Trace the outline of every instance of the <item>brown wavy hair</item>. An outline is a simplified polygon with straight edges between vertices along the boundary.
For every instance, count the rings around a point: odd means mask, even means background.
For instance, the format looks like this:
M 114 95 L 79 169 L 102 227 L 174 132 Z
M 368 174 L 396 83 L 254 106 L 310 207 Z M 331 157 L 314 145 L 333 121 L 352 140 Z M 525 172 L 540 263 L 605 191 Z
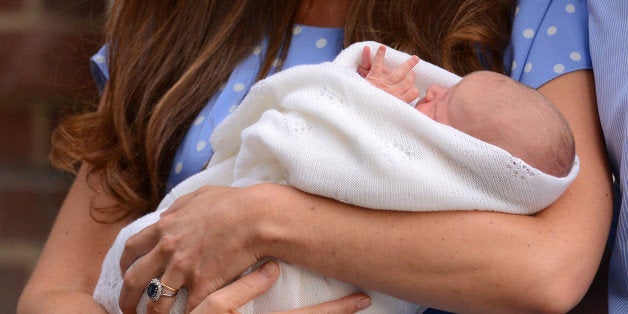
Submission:
M 290 43 L 292 24 L 302 1 L 295 0 L 275 1 L 270 0 L 206 1 L 124 0 L 113 3 L 106 28 L 106 41 L 108 45 L 110 78 L 97 110 L 72 116 L 61 122 L 54 131 L 50 160 L 58 168 L 75 172 L 82 163 L 90 164 L 89 183 L 95 175 L 99 183 L 91 185 L 98 193 L 112 198 L 116 203 L 98 206 L 92 201 L 91 213 L 100 220 L 112 221 L 128 215 L 137 216 L 154 210 L 165 192 L 165 186 L 175 152 L 192 121 L 208 100 L 226 81 L 232 71 L 265 36 L 268 40 L 268 51 L 257 78 L 266 76 L 275 58 L 284 56 Z M 409 0 L 354 0 L 345 27 L 345 46 L 358 41 L 373 40 L 419 56 L 425 60 L 462 75 L 481 69 L 503 72 L 502 56 L 510 35 L 515 0 L 435 0 L 431 1 Z

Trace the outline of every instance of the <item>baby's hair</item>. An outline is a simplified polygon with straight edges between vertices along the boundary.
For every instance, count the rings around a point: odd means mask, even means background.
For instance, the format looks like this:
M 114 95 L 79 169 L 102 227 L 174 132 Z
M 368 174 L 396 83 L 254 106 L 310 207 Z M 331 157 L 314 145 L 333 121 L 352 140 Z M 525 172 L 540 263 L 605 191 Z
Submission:
M 558 177 L 563 177 L 569 174 L 573 165 L 575 157 L 575 143 L 571 129 L 566 119 L 551 101 L 535 90 L 509 78 L 505 77 L 497 84 L 488 86 L 484 92 L 487 97 L 480 97 L 488 102 L 475 106 L 469 106 L 481 111 L 473 114 L 478 117 L 465 132 L 473 136 L 505 149 L 514 156 L 520 158 L 530 165 L 545 173 Z

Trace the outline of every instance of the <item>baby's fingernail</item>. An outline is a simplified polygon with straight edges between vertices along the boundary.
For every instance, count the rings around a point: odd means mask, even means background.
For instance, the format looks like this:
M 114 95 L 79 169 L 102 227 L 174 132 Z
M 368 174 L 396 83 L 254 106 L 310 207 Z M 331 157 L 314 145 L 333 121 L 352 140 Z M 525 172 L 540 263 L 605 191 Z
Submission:
M 266 277 L 271 277 L 274 273 L 276 271 L 277 267 L 276 263 L 272 262 L 267 262 L 269 263 L 264 264 L 260 270 L 260 273 Z
M 366 297 L 362 298 L 361 297 L 358 301 L 358 306 L 359 310 L 362 310 L 367 308 L 371 305 L 371 301 L 370 298 Z

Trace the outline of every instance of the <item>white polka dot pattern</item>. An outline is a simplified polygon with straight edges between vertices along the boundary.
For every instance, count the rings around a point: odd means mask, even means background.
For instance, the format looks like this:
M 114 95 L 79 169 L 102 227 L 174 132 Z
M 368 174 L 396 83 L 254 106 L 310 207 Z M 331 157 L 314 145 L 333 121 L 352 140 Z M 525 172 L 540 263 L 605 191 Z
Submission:
M 327 39 L 323 38 L 322 38 L 318 40 L 317 40 L 315 44 L 317 48 L 322 48 L 326 46 L 327 44 Z
M 259 55 L 261 53 L 262 49 L 262 47 L 260 46 L 256 46 L 255 48 L 254 46 L 253 53 L 255 55 Z
M 197 117 L 193 124 L 194 126 L 198 126 L 199 125 L 204 121 L 205 117 L 204 116 L 200 116 L 198 117 Z
M 238 93 L 244 90 L 245 88 L 244 84 L 240 83 L 236 83 L 233 88 L 233 91 Z
M 572 4 L 567 4 L 565 7 L 565 11 L 569 13 L 574 13 L 576 10 L 575 6 Z
M 102 64 L 106 62 L 105 57 L 102 55 L 95 55 L 92 59 L 93 61 L 97 63 Z
M 199 141 L 196 146 L 196 150 L 199 151 L 200 151 L 204 150 L 207 144 L 205 141 Z
M 516 10 L 516 16 L 513 27 L 513 35 L 511 45 L 513 49 L 512 55 L 505 55 L 505 64 L 511 65 L 506 71 L 512 78 L 532 87 L 536 88 L 555 77 L 575 70 L 591 68 L 590 59 L 588 52 L 586 2 L 582 0 L 570 0 L 568 1 L 549 1 L 545 2 L 519 1 Z

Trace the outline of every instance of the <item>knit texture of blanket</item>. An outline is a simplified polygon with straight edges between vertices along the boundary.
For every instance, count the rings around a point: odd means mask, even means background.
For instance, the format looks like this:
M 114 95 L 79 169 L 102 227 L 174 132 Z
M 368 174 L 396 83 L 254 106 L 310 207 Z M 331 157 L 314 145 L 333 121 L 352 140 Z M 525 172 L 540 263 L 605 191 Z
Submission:
M 215 129 L 211 141 L 215 152 L 206 170 L 184 181 L 168 194 L 155 212 L 141 218 L 123 229 L 105 258 L 100 279 L 93 297 L 110 312 L 119 312 L 118 299 L 122 282 L 118 265 L 126 238 L 160 219 L 158 214 L 168 208 L 175 199 L 204 185 L 226 185 L 240 187 L 266 182 L 290 185 L 307 192 L 368 208 L 410 211 L 483 210 L 526 215 L 536 213 L 554 202 L 574 179 L 579 169 L 577 158 L 569 176 L 558 178 L 545 174 L 499 148 L 432 120 L 404 102 L 373 86 L 356 72 L 364 45 L 370 45 L 373 54 L 379 45 L 371 41 L 348 46 L 333 62 L 293 67 L 275 74 L 255 84 L 240 106 Z M 272 289 L 240 309 L 244 313 L 266 312 L 291 309 L 336 299 L 362 289 L 315 274 L 301 268 L 281 262 L 281 276 Z M 451 87 L 461 78 L 421 60 L 414 69 L 417 73 L 416 84 L 423 93 L 431 83 Z M 369 291 L 374 304 L 364 312 L 381 313 L 414 313 L 422 311 L 422 307 Z M 385 63 L 392 67 L 405 61 L 410 55 L 388 48 Z M 185 304 L 185 289 L 176 298 L 172 312 L 182 312 Z M 144 296 L 138 308 L 144 306 L 148 297 Z

